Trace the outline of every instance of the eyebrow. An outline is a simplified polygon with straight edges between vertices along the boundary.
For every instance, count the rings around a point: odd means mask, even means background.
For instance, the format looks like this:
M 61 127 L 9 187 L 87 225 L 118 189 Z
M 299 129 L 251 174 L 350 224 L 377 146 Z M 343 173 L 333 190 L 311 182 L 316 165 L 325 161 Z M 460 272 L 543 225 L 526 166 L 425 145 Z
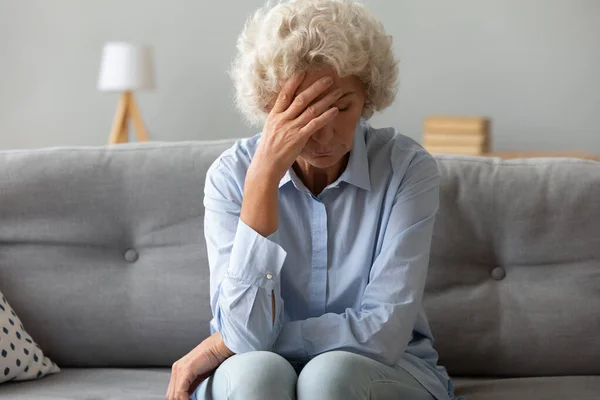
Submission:
M 354 91 L 350 91 L 345 93 L 338 99 L 338 100 L 350 95 L 357 93 Z
M 336 100 L 337 101 L 338 101 L 350 95 L 356 94 L 356 91 L 350 91 L 345 93 Z M 321 96 L 320 96 L 311 103 L 312 104 L 316 103 L 318 101 L 324 97 L 323 93 Z M 294 99 L 297 95 L 299 94 L 294 94 Z
M 350 91 L 343 94 L 343 95 L 338 98 L 338 100 L 350 95 L 355 94 L 357 93 L 354 91 Z M 298 96 L 298 93 L 294 93 L 294 98 Z

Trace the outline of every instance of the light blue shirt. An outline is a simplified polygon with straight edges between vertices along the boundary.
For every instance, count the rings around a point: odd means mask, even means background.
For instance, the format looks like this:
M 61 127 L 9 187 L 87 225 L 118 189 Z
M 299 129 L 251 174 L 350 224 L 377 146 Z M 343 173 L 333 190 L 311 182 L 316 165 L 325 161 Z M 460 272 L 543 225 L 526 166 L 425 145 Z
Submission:
M 433 337 L 422 306 L 422 300 L 428 267 L 433 226 L 439 203 L 439 175 L 435 159 L 416 142 L 390 128 L 376 130 L 362 120 L 356 127 L 354 142 L 346 169 L 338 179 L 317 196 L 313 195 L 290 168 L 279 184 L 279 229 L 266 239 L 239 219 L 246 172 L 260 140 L 260 135 L 238 141 L 218 158 L 208 171 L 205 189 L 205 229 L 210 269 L 210 294 L 213 317 L 211 324 L 212 332 L 219 331 L 226 345 L 236 354 L 257 350 L 271 350 L 290 360 L 307 360 L 325 351 L 342 350 L 361 354 L 386 364 L 402 367 L 417 379 L 439 400 L 448 400 L 451 385 L 445 369 L 437 365 L 438 355 L 432 345 Z M 275 325 L 272 320 L 272 292 L 275 296 Z

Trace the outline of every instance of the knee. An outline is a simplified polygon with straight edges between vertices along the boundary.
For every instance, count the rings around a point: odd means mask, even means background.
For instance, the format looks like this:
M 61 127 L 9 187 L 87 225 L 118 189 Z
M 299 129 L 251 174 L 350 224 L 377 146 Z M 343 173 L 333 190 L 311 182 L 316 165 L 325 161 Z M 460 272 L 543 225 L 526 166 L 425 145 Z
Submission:
M 297 376 L 292 366 L 282 357 L 275 353 L 264 351 L 256 351 L 233 356 L 225 361 L 215 372 L 213 385 L 225 386 L 227 391 L 226 399 L 242 399 L 246 400 L 257 399 L 263 400 L 274 399 L 293 399 L 294 397 Z
M 341 351 L 334 351 L 319 355 L 309 362 L 303 369 L 298 378 L 297 386 L 298 400 L 322 398 L 334 400 L 363 399 L 368 397 L 368 384 L 361 381 L 364 374 L 364 369 L 361 374 L 361 363 L 358 355 L 352 353 Z

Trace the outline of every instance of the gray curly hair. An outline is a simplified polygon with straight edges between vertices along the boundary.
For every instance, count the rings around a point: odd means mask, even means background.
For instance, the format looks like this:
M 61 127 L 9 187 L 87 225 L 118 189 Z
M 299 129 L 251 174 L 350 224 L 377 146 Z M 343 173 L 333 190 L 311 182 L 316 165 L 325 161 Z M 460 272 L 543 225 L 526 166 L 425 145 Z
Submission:
M 288 2 L 278 2 L 274 7 L 270 2 L 255 12 L 248 20 L 237 42 L 237 53 L 229 71 L 236 90 L 236 105 L 251 124 L 262 124 L 268 115 L 267 106 L 277 95 L 281 89 L 281 85 L 297 72 L 316 66 L 330 66 L 342 77 L 352 75 L 358 76 L 365 88 L 366 96 L 362 117 L 368 119 L 377 111 L 381 111 L 393 102 L 398 88 L 398 62 L 392 53 L 392 37 L 386 34 L 381 23 L 361 4 L 346 0 L 293 0 Z

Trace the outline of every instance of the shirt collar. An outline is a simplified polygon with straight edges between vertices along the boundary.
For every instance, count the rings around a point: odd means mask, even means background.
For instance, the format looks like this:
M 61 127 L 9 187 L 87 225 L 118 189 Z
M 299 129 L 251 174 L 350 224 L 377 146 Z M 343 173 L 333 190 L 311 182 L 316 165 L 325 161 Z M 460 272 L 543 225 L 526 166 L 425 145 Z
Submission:
M 348 183 L 368 191 L 372 190 L 371 189 L 368 158 L 365 140 L 365 127 L 362 121 L 356 125 L 353 145 L 346 168 L 342 174 L 334 184 L 344 181 Z M 284 176 L 280 181 L 279 186 L 280 188 L 292 180 L 297 188 L 304 187 L 300 180 L 295 173 L 292 168 L 289 168 Z
M 280 180 L 279 187 L 280 188 L 292 180 L 292 175 L 291 175 L 294 171 L 290 167 L 286 172 L 283 178 Z

